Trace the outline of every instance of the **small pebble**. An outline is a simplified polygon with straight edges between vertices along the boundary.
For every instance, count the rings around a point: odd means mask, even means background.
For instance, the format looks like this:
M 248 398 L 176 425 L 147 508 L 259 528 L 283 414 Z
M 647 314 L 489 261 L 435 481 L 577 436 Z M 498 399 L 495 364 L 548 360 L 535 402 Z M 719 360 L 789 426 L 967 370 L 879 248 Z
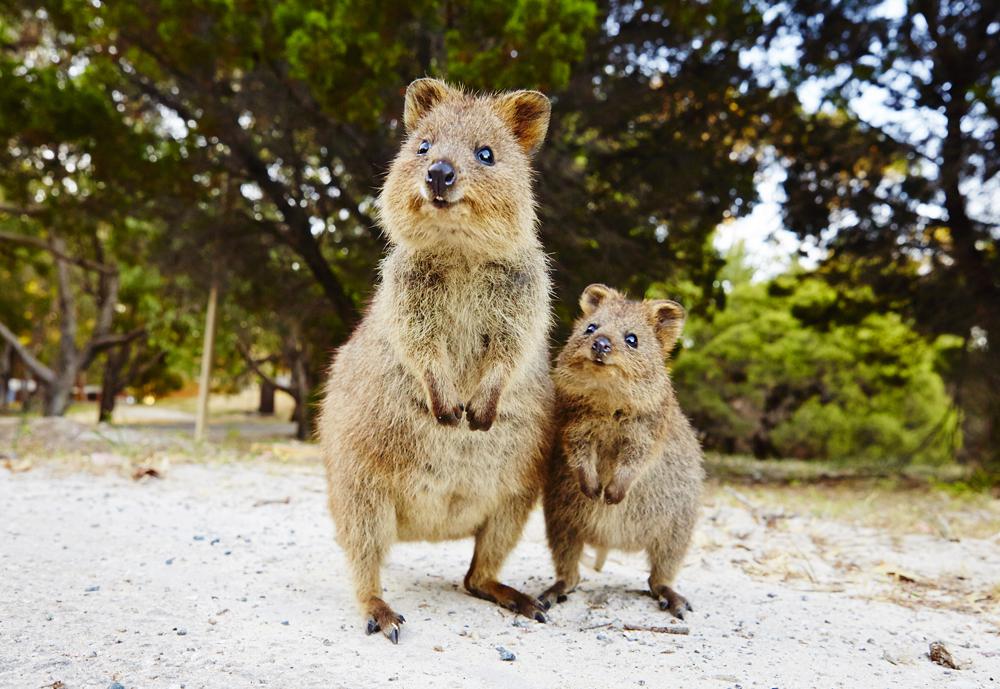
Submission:
M 609 641 L 609 637 L 605 634 L 603 633 L 599 633 L 596 635 L 596 639 L 600 641 Z
M 178 636 L 183 636 L 187 635 L 187 631 L 186 628 L 177 628 L 176 632 Z
M 289 625 L 289 621 L 288 620 L 285 620 L 281 621 L 281 623 L 282 625 L 287 626 Z
M 125 689 L 125 688 L 121 683 L 117 682 L 114 682 L 108 686 L 108 689 Z
M 516 655 L 512 652 L 506 649 L 502 646 L 496 646 L 496 649 L 499 653 L 501 660 L 507 662 L 512 662 L 516 659 Z
M 93 585 L 93 586 L 86 587 L 85 592 L 96 592 L 100 590 L 100 586 L 98 585 Z
M 203 535 L 194 535 L 192 540 L 199 541 L 203 541 L 205 540 L 205 536 Z
M 172 565 L 175 559 L 176 558 L 172 557 L 166 560 L 165 559 L 165 564 L 168 565 Z

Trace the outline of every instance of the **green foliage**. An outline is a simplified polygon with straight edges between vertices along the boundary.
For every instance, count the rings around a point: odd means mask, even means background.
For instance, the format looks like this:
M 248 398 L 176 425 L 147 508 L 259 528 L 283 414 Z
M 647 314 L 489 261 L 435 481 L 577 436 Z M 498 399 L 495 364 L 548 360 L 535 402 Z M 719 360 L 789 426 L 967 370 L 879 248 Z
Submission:
M 585 55 L 588 40 L 597 32 L 598 5 L 590 0 L 518 0 L 511 2 L 492 0 L 475 0 L 464 4 L 464 10 L 445 31 L 446 63 L 440 67 L 446 68 L 448 77 L 464 84 L 489 91 L 530 87 L 556 93 L 568 84 L 573 66 Z
M 0 292 L 0 319 L 45 362 L 59 356 L 55 273 L 44 243 L 59 237 L 77 259 L 114 264 L 122 283 L 115 318 L 117 332 L 145 330 L 134 361 L 153 363 L 133 386 L 160 392 L 193 375 L 199 360 L 205 298 L 212 283 L 222 287 L 216 383 L 229 389 L 249 379 L 246 350 L 272 374 L 299 369 L 298 384 L 315 385 L 331 350 L 347 336 L 373 286 L 372 276 L 385 247 L 374 217 L 374 197 L 401 137 L 402 90 L 415 76 L 440 76 L 477 89 L 538 88 L 553 97 L 550 133 L 536 160 L 541 239 L 551 254 L 560 325 L 571 322 L 580 290 L 589 282 L 604 281 L 636 294 L 679 299 L 690 311 L 689 340 L 676 362 L 678 386 L 712 446 L 767 455 L 943 461 L 958 442 L 950 394 L 964 406 L 964 439 L 981 458 L 996 450 L 1000 416 L 996 348 L 998 259 L 996 220 L 968 195 L 999 175 L 996 78 L 1000 57 L 988 2 L 908 4 L 890 12 L 882 0 L 792 1 L 777 12 L 750 1 L 600 3 L 595 0 L 503 0 L 380 2 L 353 0 L 13 0 L 0 6 L 0 195 L 0 231 L 34 239 L 35 245 L 0 240 Z M 752 285 L 747 267 L 735 258 L 725 265 L 711 243 L 716 226 L 750 212 L 756 200 L 755 176 L 768 159 L 785 168 L 785 225 L 829 250 L 828 258 L 813 277 L 794 271 L 765 285 Z M 945 118 L 927 142 L 914 140 L 905 127 L 864 122 L 851 98 L 886 82 L 907 92 L 887 104 Z M 77 265 L 71 275 L 83 334 L 96 320 L 96 277 Z M 783 69 L 746 60 L 790 38 L 801 39 L 796 63 Z M 827 103 L 816 113 L 802 109 L 796 86 L 821 86 Z
M 955 346 L 950 340 L 930 345 L 895 312 L 859 314 L 855 304 L 866 299 L 866 288 L 850 294 L 839 293 L 819 278 L 803 275 L 782 277 L 768 284 L 734 284 L 726 309 L 710 320 L 694 318 L 687 325 L 683 351 L 677 359 L 673 374 L 682 406 L 705 436 L 706 446 L 729 452 L 751 452 L 760 457 L 818 458 L 899 464 L 910 462 L 942 463 L 952 459 L 958 441 L 957 416 L 935 365 L 940 349 Z
M 1000 348 L 995 344 L 1000 338 L 1000 243 L 997 184 L 1000 174 L 1000 17 L 995 0 L 886 3 L 881 0 L 845 0 L 836 3 L 794 0 L 773 16 L 769 31 L 786 32 L 799 38 L 797 59 L 782 70 L 776 88 L 787 91 L 807 84 L 822 101 L 820 109 L 786 120 L 774 142 L 786 166 L 784 215 L 787 227 L 831 250 L 823 274 L 835 285 L 869 284 L 882 304 L 911 318 L 916 328 L 932 336 L 948 334 L 966 340 L 963 348 L 954 351 L 946 373 L 964 409 L 965 457 L 1000 469 Z

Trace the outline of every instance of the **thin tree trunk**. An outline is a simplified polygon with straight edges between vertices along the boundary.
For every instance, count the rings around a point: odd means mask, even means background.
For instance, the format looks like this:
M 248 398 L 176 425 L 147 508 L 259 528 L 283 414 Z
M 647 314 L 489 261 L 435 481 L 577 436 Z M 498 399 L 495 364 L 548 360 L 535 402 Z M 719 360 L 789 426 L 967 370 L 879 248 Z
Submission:
M 260 379 L 260 397 L 259 401 L 258 414 L 262 416 L 273 416 L 275 412 L 275 401 L 276 387 L 268 380 Z
M 9 403 L 8 397 L 9 395 L 10 381 L 12 377 L 13 361 L 13 348 L 10 344 L 5 342 L 3 347 L 0 350 L 0 412 L 4 412 L 8 411 Z
M 99 402 L 99 423 L 108 423 L 112 421 L 118 393 L 122 388 L 121 374 L 125 363 L 129 359 L 130 346 L 125 345 L 110 350 L 106 353 L 104 370 L 102 376 L 102 387 Z
M 57 305 L 59 313 L 60 334 L 58 355 L 54 379 L 46 386 L 43 416 L 62 416 L 67 409 L 71 400 L 72 389 L 81 369 L 81 357 L 76 345 L 76 339 L 78 328 L 76 302 L 72 287 L 69 262 L 61 257 L 67 253 L 64 241 L 58 237 L 52 237 L 52 244 L 58 252 L 55 259 L 57 283 Z
M 309 438 L 311 433 L 310 402 L 310 394 L 311 388 L 305 358 L 300 350 L 295 350 L 295 355 L 292 364 L 292 387 L 296 403 L 292 418 L 296 423 L 296 439 L 305 440 Z
M 206 322 L 203 345 L 199 383 L 199 392 L 195 431 L 195 440 L 204 440 L 207 423 L 209 393 L 216 324 L 216 315 L 218 296 L 218 285 L 214 281 L 210 289 L 206 315 Z

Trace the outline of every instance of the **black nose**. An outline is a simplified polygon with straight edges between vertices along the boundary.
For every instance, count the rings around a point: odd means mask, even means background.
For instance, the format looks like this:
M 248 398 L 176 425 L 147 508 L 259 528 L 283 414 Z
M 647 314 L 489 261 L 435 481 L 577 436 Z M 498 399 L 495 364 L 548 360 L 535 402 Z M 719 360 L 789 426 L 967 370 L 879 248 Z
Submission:
M 431 164 L 428 169 L 425 180 L 429 187 L 434 197 L 444 198 L 446 188 L 452 186 L 456 179 L 456 173 L 451 163 L 446 160 L 438 160 Z
M 600 357 L 611 352 L 612 345 L 609 339 L 602 335 L 595 338 L 592 344 L 591 350 Z

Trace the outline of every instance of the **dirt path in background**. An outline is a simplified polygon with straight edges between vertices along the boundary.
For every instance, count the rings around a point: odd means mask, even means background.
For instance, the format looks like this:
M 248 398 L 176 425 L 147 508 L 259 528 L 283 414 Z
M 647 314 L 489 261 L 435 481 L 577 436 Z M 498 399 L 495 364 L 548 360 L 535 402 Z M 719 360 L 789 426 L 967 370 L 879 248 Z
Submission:
M 677 588 L 695 604 L 687 636 L 639 629 L 672 624 L 641 591 L 646 575 L 641 557 L 612 555 L 602 574 L 585 568 L 583 586 L 541 626 L 464 595 L 459 586 L 471 554 L 471 541 L 396 546 L 383 573 L 389 602 L 407 617 L 399 646 L 363 634 L 353 603 L 342 552 L 334 545 L 319 467 L 240 463 L 174 466 L 163 478 L 135 482 L 112 474 L 71 473 L 38 466 L 21 474 L 0 470 L 0 687 L 107 687 L 116 681 L 128 688 L 179 687 L 633 687 L 1000 687 L 1000 641 L 996 611 L 981 592 L 995 589 L 1000 557 L 998 542 L 969 539 L 956 543 L 930 536 L 891 538 L 866 529 L 730 505 L 711 497 Z M 547 585 L 552 570 L 538 513 L 504 571 L 506 582 L 537 594 Z M 927 660 L 928 643 L 943 640 L 962 669 L 950 671 Z M 503 662 L 498 646 L 517 657 Z

